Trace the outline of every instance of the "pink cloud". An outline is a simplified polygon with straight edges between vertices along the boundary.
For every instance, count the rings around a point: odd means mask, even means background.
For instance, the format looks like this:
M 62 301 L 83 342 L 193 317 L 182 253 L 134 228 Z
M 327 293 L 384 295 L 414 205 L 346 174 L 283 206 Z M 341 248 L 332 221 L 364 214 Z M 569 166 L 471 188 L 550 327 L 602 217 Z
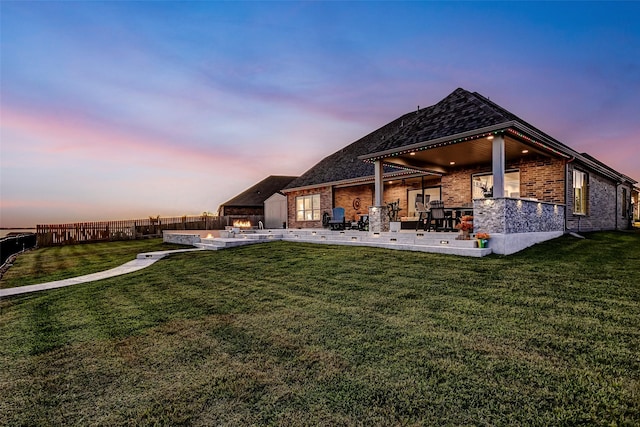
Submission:
M 144 155 L 146 160 L 153 159 L 161 164 L 165 164 L 167 159 L 175 159 L 176 157 L 193 162 L 197 165 L 203 166 L 214 161 L 235 163 L 234 153 L 221 147 L 209 148 L 192 147 L 186 144 L 181 145 L 177 142 L 148 137 L 140 134 L 127 133 L 100 123 L 91 123 L 90 121 L 69 115 L 39 113 L 25 112 L 3 106 L 1 113 L 3 118 L 2 127 L 17 134 L 28 136 L 33 141 L 38 141 L 30 150 L 53 155 L 69 153 L 93 157 L 97 156 L 101 160 L 117 160 L 134 155 Z M 12 141 L 4 141 L 4 144 L 10 145 Z

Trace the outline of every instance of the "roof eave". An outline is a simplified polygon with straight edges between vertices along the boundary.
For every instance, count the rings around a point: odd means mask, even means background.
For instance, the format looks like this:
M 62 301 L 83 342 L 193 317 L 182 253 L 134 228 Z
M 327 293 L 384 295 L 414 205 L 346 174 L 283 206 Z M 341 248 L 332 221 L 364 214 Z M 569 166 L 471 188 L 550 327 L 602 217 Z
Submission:
M 282 190 L 283 193 L 287 193 L 320 188 L 325 187 L 333 187 L 355 185 L 374 182 L 376 176 L 372 175 L 367 175 L 360 177 L 347 179 L 308 185 L 299 187 L 290 188 Z M 412 169 L 408 169 L 391 172 L 387 172 L 383 174 L 383 178 L 393 178 L 400 176 L 424 175 L 424 172 L 417 171 Z M 403 169 L 394 165 L 397 169 Z
M 434 139 L 428 140 L 405 146 L 364 155 L 358 156 L 358 159 L 365 161 L 372 161 L 372 159 L 381 159 L 394 156 L 401 152 L 409 152 L 440 143 L 467 138 L 488 136 L 491 134 L 501 131 L 513 126 L 517 122 L 513 121 L 509 121 L 498 124 L 460 133 Z

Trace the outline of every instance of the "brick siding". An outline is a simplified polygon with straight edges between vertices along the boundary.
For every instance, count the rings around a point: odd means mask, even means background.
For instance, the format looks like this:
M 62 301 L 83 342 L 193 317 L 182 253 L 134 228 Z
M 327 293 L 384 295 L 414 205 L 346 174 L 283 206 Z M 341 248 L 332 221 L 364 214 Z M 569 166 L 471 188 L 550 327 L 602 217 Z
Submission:
M 567 222 L 567 229 L 575 231 L 590 231 L 624 229 L 629 228 L 629 218 L 623 216 L 622 207 L 622 187 L 627 188 L 627 198 L 631 193 L 631 185 L 618 185 L 613 181 L 578 166 L 571 164 L 568 171 Z M 573 172 L 574 168 L 586 173 L 588 177 L 587 196 L 587 215 L 573 213 L 574 202 L 573 197 Z
M 528 159 L 517 162 L 507 162 L 505 170 L 520 170 L 520 198 L 534 198 L 541 201 L 560 204 L 565 204 L 564 185 L 564 172 L 565 160 L 540 157 L 541 158 Z M 457 206 L 472 203 L 472 189 L 471 185 L 472 175 L 482 173 L 491 173 L 491 167 L 487 165 L 482 167 L 456 169 L 442 177 L 442 199 L 446 206 Z
M 250 216 L 257 215 L 264 215 L 264 207 L 242 207 L 224 206 L 223 209 L 222 216 L 228 216 L 235 215 L 233 216 L 239 215 L 237 216 L 244 215 Z
M 506 166 L 509 168 L 519 169 L 520 173 L 520 198 L 534 198 L 541 201 L 560 204 L 565 204 L 565 160 L 542 157 L 525 161 Z
M 574 164 L 570 162 L 566 178 L 565 173 L 566 160 L 550 158 L 540 156 L 507 163 L 506 170 L 518 169 L 520 173 L 520 198 L 534 198 L 540 201 L 558 204 L 566 204 L 567 229 L 585 231 L 621 229 L 628 228 L 629 216 L 623 218 L 621 203 L 622 185 L 616 186 L 615 182 L 588 171 L 589 180 L 588 195 L 588 215 L 574 215 L 572 181 Z M 368 213 L 368 208 L 374 204 L 374 184 L 362 184 L 349 187 L 332 188 L 328 186 L 310 190 L 305 190 L 288 193 L 289 228 L 322 228 L 322 221 L 296 221 L 295 198 L 300 195 L 321 194 L 321 211 L 331 213 L 333 206 L 345 208 L 345 216 L 347 220 L 357 220 L 362 215 Z M 457 206 L 472 203 L 471 175 L 479 173 L 492 173 L 489 164 L 481 167 L 455 169 L 443 177 L 424 176 L 424 188 L 442 185 L 442 199 L 446 206 Z M 401 209 L 400 216 L 405 216 L 410 202 L 407 198 L 408 190 L 420 189 L 420 180 L 406 179 L 398 179 L 391 183 L 385 183 L 383 201 L 387 203 L 399 200 Z M 628 198 L 632 193 L 632 186 L 626 185 Z M 354 205 L 355 199 L 359 199 L 359 210 Z M 565 179 L 567 183 L 565 193 Z
M 309 195 L 320 194 L 321 214 L 325 212 L 331 213 L 333 207 L 332 190 L 331 186 L 326 186 L 322 187 L 292 192 L 287 194 L 288 224 L 289 228 L 322 228 L 322 220 L 314 221 L 296 221 L 296 197 L 300 196 Z
M 343 187 L 334 189 L 334 201 L 335 207 L 343 207 L 345 210 L 345 218 L 350 221 L 356 221 L 361 217 L 359 216 L 368 214 L 368 208 L 374 204 L 374 188 L 373 184 L 368 184 L 350 187 Z M 356 207 L 359 202 L 359 208 Z

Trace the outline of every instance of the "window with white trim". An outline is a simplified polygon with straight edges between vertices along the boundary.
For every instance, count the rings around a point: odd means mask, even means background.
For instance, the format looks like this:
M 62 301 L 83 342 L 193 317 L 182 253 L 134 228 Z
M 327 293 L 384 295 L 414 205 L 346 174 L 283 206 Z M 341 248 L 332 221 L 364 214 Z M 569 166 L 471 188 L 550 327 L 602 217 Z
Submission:
M 472 198 L 475 199 L 486 197 L 493 197 L 493 174 L 474 174 L 472 177 Z M 520 177 L 519 170 L 512 170 L 510 171 L 506 171 L 504 175 L 504 197 L 520 198 Z
M 312 195 L 300 196 L 296 197 L 296 221 L 316 221 L 321 219 L 320 208 L 320 194 L 314 194 Z
M 573 190 L 574 194 L 573 203 L 573 214 L 587 215 L 588 182 L 588 177 L 586 173 L 578 170 L 573 169 Z

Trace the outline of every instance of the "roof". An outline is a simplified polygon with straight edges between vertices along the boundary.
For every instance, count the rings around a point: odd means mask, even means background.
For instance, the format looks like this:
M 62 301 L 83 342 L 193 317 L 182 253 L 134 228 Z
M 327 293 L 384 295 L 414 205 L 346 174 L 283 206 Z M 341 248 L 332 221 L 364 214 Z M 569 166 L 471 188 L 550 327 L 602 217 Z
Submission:
M 581 153 L 582 157 L 594 163 L 602 168 L 607 170 L 616 176 L 620 181 L 624 181 L 628 182 L 632 184 L 636 184 L 638 182 L 631 178 L 614 170 L 607 165 L 603 163 L 597 159 L 586 153 Z
M 376 151 L 380 152 L 395 149 L 413 144 L 459 134 L 520 119 L 513 114 L 491 102 L 477 93 L 471 93 L 459 87 L 444 99 L 432 106 L 420 110 L 412 116 L 412 120 L 399 129 L 389 138 L 378 145 Z
M 375 151 L 381 142 L 395 134 L 404 123 L 409 121 L 417 113 L 413 112 L 404 115 L 363 137 L 342 149 L 326 157 L 298 178 L 291 182 L 285 189 L 289 189 L 312 186 L 320 184 L 337 182 L 355 179 L 374 175 L 374 165 L 361 161 L 358 157 Z M 395 168 L 385 168 L 385 171 L 390 171 Z
M 262 207 L 265 200 L 286 187 L 286 186 L 297 177 L 293 176 L 283 176 L 271 175 L 223 204 L 220 206 L 229 207 Z
M 536 140 L 540 140 L 558 154 L 567 158 L 573 158 L 602 173 L 613 178 L 634 181 L 589 156 L 578 153 L 480 94 L 459 88 L 435 105 L 405 114 L 386 125 L 325 158 L 287 186 L 286 190 L 351 180 L 374 176 L 374 165 L 370 163 L 370 159 L 387 157 L 399 150 L 420 145 L 426 146 L 452 136 L 467 135 L 484 130 L 510 129 L 520 131 Z M 386 165 L 385 173 L 394 169 Z

